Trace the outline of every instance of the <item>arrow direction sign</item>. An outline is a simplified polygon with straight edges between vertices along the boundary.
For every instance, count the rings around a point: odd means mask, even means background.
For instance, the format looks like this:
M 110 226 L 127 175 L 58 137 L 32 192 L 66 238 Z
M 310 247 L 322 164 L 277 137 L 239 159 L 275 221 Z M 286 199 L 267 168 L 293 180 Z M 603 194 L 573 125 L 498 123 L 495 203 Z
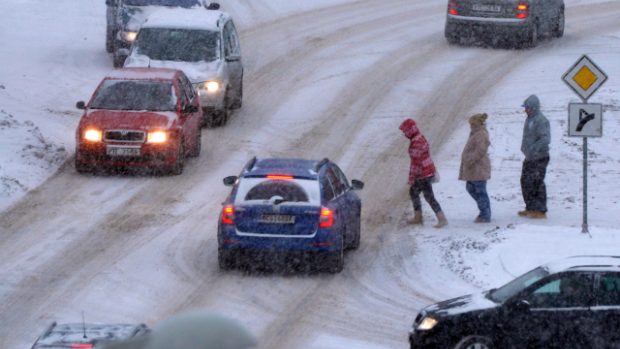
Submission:
M 593 104 L 571 103 L 569 106 L 568 135 L 572 137 L 602 137 L 602 104 Z

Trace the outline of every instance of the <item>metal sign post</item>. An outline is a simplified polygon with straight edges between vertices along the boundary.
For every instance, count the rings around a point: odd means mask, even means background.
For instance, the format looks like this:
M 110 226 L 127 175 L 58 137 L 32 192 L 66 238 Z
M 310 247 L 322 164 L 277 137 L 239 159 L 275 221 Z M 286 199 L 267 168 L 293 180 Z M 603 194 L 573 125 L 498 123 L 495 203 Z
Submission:
M 562 80 L 579 95 L 584 104 L 569 104 L 568 136 L 582 137 L 583 142 L 583 212 L 582 233 L 589 233 L 588 226 L 587 204 L 588 164 L 588 137 L 602 137 L 602 104 L 587 104 L 588 100 L 607 79 L 607 75 L 584 54 L 563 76 Z

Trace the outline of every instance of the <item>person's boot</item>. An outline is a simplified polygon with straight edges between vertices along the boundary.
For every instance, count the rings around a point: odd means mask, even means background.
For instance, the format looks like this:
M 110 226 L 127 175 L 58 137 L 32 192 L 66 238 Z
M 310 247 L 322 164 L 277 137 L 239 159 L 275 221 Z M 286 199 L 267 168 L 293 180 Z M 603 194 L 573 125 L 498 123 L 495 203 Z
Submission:
M 414 224 L 415 225 L 419 224 L 423 224 L 423 219 L 422 212 L 421 210 L 417 210 L 415 211 L 414 212 L 414 216 L 412 220 L 410 220 L 410 224 Z
M 531 211 L 530 211 L 526 209 L 526 210 L 519 211 L 518 214 L 519 216 L 523 217 L 527 217 Z
M 436 213 L 436 214 L 438 221 L 436 225 L 433 226 L 436 228 L 441 228 L 447 225 L 448 223 L 448 222 L 443 211 L 440 211 Z
M 546 213 L 541 211 L 530 211 L 527 216 L 528 218 L 537 219 L 545 219 L 546 217 Z

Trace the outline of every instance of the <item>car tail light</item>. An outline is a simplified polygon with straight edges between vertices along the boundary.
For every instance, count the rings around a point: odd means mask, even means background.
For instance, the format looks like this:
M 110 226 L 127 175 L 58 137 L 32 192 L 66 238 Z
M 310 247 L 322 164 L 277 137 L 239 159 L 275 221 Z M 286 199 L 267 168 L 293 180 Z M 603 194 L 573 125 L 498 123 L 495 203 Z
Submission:
M 517 10 L 516 17 L 518 19 L 524 19 L 528 17 L 529 13 L 529 4 L 526 2 L 519 2 L 517 6 Z
M 287 180 L 291 180 L 295 177 L 289 175 L 285 175 L 269 174 L 271 175 L 267 175 L 267 179 L 272 179 Z
M 234 223 L 234 206 L 232 205 L 225 205 L 222 210 L 221 217 L 221 223 L 225 225 L 233 225 Z
M 319 227 L 322 228 L 331 228 L 333 225 L 334 221 L 333 212 L 330 208 L 322 207 L 321 209 L 319 221 Z
M 89 343 L 81 343 L 79 344 L 73 344 L 70 346 L 71 348 L 80 349 L 88 349 L 93 348 L 93 344 Z
M 457 5 L 457 1 L 455 0 L 450 0 L 448 4 L 448 13 L 451 15 L 458 15 Z

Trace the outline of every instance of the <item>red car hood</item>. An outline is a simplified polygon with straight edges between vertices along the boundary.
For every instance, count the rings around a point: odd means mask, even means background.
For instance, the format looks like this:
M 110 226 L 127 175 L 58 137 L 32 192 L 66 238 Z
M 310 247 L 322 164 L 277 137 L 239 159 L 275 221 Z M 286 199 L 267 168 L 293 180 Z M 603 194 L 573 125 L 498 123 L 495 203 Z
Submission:
M 167 129 L 177 125 L 178 117 L 175 112 L 161 112 L 139 111 L 123 111 L 101 110 L 89 110 L 82 120 L 82 126 L 96 126 L 103 129 L 130 129 L 139 130 L 162 129 Z

